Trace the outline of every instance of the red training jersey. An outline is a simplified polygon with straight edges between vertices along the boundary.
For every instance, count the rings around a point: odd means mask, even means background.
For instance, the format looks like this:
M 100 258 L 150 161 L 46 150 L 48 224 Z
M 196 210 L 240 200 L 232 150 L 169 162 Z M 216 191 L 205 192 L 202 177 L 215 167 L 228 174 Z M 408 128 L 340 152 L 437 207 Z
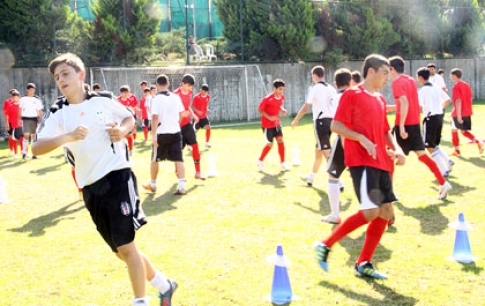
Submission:
M 405 126 L 409 125 L 413 125 L 420 124 L 420 110 L 418 94 L 418 89 L 416 81 L 411 77 L 407 75 L 401 74 L 392 83 L 392 89 L 396 107 L 395 125 L 398 127 L 401 119 L 401 114 L 399 97 L 404 96 L 408 99 L 408 112 L 404 122 Z
M 8 118 L 8 122 L 10 126 L 10 128 L 15 128 L 22 127 L 21 123 L 19 123 L 19 114 L 20 104 L 11 102 L 8 106 L 6 110 L 4 108 L 4 111 Z
M 144 95 L 140 100 L 140 105 L 139 107 L 141 111 L 141 119 L 143 120 L 148 119 L 148 112 L 147 108 L 145 104 L 146 104 L 146 98 Z
M 5 100 L 3 106 L 3 112 L 5 116 L 7 114 L 7 110 L 10 104 L 13 102 L 11 98 L 9 98 Z
M 138 102 L 136 98 L 132 93 L 126 100 L 123 100 L 120 95 L 118 98 L 118 101 L 122 104 L 126 106 L 131 110 L 134 111 L 138 104 Z
M 189 110 L 190 105 L 193 92 L 192 90 L 188 91 L 187 93 L 183 93 L 181 88 L 179 87 L 173 92 L 176 94 L 181 98 L 183 106 L 185 111 Z M 180 122 L 180 127 L 182 127 L 185 125 L 190 123 L 190 116 L 186 116 L 188 117 L 183 117 Z
M 471 87 L 468 83 L 463 81 L 458 81 L 453 87 L 452 91 L 453 91 L 452 95 L 453 103 L 452 117 L 455 118 L 457 117 L 456 108 L 456 100 L 461 99 L 461 116 L 464 117 L 470 116 L 473 114 L 472 107 L 472 92 Z
M 261 117 L 261 124 L 263 128 L 272 128 L 276 127 L 282 123 L 279 118 L 279 114 L 284 100 L 284 94 L 280 98 L 276 98 L 273 93 L 263 98 L 259 105 L 258 109 L 265 112 L 268 116 L 274 116 L 278 117 L 276 120 L 272 121 L 264 116 Z
M 386 112 L 386 102 L 383 96 L 379 93 L 370 93 L 359 86 L 346 90 L 343 94 L 341 98 L 333 120 L 344 123 L 350 129 L 358 133 L 362 134 L 375 144 L 376 150 L 376 159 L 369 155 L 365 149 L 359 142 L 345 138 L 344 149 L 345 164 L 349 167 L 368 166 L 390 172 L 392 162 L 387 153 L 387 135 L 390 129 L 387 119 Z
M 210 100 L 210 95 L 206 93 L 206 96 L 202 96 L 201 92 L 194 97 L 192 104 L 193 108 L 197 109 L 197 110 L 202 112 L 202 114 L 195 113 L 197 114 L 200 119 L 206 118 L 207 116 L 208 105 Z

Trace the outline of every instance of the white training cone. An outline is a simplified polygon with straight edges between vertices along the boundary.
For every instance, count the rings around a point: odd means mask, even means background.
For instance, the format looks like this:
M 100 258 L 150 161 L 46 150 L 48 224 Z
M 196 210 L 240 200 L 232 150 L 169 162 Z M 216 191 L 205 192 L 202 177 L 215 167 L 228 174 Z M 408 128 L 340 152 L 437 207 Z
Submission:
M 219 175 L 218 170 L 217 172 L 216 161 L 216 157 L 211 153 L 209 157 L 208 158 L 209 167 L 208 174 L 207 172 L 208 177 L 215 177 Z
M 295 145 L 292 150 L 292 164 L 293 166 L 297 166 L 301 165 L 301 163 L 299 155 L 299 148 Z
M 6 187 L 7 183 L 0 177 L 0 203 L 5 203 L 9 202 L 8 199 L 6 191 Z

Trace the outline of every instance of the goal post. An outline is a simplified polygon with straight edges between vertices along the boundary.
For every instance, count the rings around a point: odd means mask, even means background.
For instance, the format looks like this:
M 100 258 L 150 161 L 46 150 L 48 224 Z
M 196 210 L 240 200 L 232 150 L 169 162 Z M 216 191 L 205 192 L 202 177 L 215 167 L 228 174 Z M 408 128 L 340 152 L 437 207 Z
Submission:
M 151 84 L 155 84 L 156 77 L 163 73 L 169 77 L 171 85 L 170 90 L 174 90 L 180 85 L 183 75 L 189 73 L 195 76 L 194 95 L 198 93 L 201 85 L 205 83 L 209 85 L 211 99 L 209 105 L 211 122 L 217 123 L 243 121 L 251 121 L 260 117 L 257 108 L 260 101 L 268 92 L 258 65 L 233 65 L 229 66 L 208 66 L 164 67 L 98 67 L 90 68 L 90 84 L 99 83 L 103 90 L 111 91 L 118 96 L 120 85 L 129 85 L 132 91 L 139 100 L 143 94 L 139 85 L 142 80 L 146 80 Z

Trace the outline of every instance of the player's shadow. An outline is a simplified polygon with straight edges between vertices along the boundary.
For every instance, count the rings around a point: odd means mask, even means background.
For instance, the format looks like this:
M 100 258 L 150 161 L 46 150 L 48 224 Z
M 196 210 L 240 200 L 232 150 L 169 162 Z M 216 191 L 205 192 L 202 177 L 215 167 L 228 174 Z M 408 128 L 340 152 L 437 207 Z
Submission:
M 475 262 L 471 262 L 473 263 L 460 263 L 462 266 L 462 271 L 465 272 L 470 272 L 476 275 L 479 275 L 485 269 L 482 267 L 477 266 Z
M 4 157 L 5 159 L 0 161 L 0 165 L 1 169 L 6 169 L 21 166 L 24 162 L 21 158 L 17 159 L 15 159 Z
M 275 188 L 285 188 L 282 179 L 281 179 L 285 172 L 283 171 L 282 171 L 277 174 L 273 174 L 263 173 L 261 174 L 263 175 L 260 181 L 260 184 L 263 185 L 267 185 L 271 186 Z
M 83 209 L 84 209 L 84 203 L 81 201 L 76 201 L 67 205 L 56 211 L 51 212 L 48 214 L 32 219 L 27 223 L 21 227 L 9 229 L 9 231 L 14 232 L 23 233 L 30 232 L 29 237 L 37 237 L 45 234 L 45 230 L 56 225 L 62 220 L 75 213 Z M 68 217 L 71 219 L 74 217 Z
M 50 172 L 54 172 L 59 170 L 61 166 L 62 166 L 66 163 L 64 162 L 61 163 L 56 165 L 54 165 L 50 166 L 33 170 L 30 171 L 31 174 L 44 175 Z
M 347 265 L 354 267 L 356 261 L 362 249 L 365 240 L 366 232 L 364 231 L 359 237 L 354 239 L 348 236 L 339 241 L 339 243 L 346 251 L 349 255 L 349 259 L 347 261 Z M 388 261 L 391 257 L 392 251 L 388 249 L 381 244 L 380 243 L 377 247 L 373 256 L 376 262 L 383 262 Z M 368 225 L 366 225 L 362 228 L 366 229 Z M 332 255 L 335 256 L 335 254 Z
M 175 195 L 173 194 L 177 187 L 175 183 L 173 188 L 163 194 L 158 196 L 158 195 L 151 192 L 141 204 L 146 215 L 149 216 L 153 216 L 161 214 L 167 211 L 177 209 L 177 207 L 173 205 L 179 201 L 183 199 L 187 195 Z M 194 192 L 199 186 L 194 184 L 190 189 L 186 189 L 187 193 Z
M 405 216 L 409 216 L 414 218 L 420 222 L 421 232 L 425 234 L 432 235 L 440 235 L 448 226 L 449 221 L 447 217 L 444 216 L 440 210 L 440 207 L 444 207 L 448 206 L 450 202 L 447 201 L 434 204 L 427 205 L 424 207 L 411 208 L 404 206 L 400 201 L 394 203 L 394 207 L 402 211 Z
M 374 305 L 396 305 L 409 306 L 416 305 L 419 301 L 415 298 L 411 296 L 406 296 L 395 291 L 389 287 L 383 284 L 368 278 L 368 282 L 372 282 L 372 289 L 382 295 L 384 297 L 374 297 L 370 295 L 365 294 L 354 291 L 349 288 L 342 287 L 327 281 L 322 281 L 318 284 L 331 292 L 338 292 L 344 295 L 350 299 L 355 300 L 355 304 Z
M 470 163 L 477 167 L 481 168 L 485 167 L 485 161 L 483 158 L 479 157 L 472 157 L 468 158 L 464 157 L 457 157 L 462 161 Z

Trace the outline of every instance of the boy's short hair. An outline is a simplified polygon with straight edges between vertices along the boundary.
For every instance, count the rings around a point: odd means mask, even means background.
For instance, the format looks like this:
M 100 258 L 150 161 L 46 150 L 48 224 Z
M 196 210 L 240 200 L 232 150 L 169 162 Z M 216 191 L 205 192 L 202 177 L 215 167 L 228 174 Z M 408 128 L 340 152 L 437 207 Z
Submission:
M 360 83 L 361 81 L 361 74 L 358 70 L 354 70 L 353 72 L 352 70 L 352 80 L 356 83 Z
M 98 83 L 94 83 L 93 86 L 93 90 L 99 90 L 97 89 L 101 90 L 101 85 Z
M 158 75 L 156 79 L 156 83 L 161 86 L 165 86 L 169 84 L 169 79 L 167 75 L 163 74 L 159 75 Z
M 145 88 L 143 91 L 145 92 L 143 93 L 148 92 L 149 94 L 150 90 L 149 88 Z
M 150 87 L 150 91 L 154 89 L 158 89 L 156 87 L 156 85 L 151 85 Z
M 201 86 L 201 90 L 208 91 L 209 91 L 209 86 L 206 84 L 202 84 Z
M 10 95 L 13 96 L 19 96 L 20 98 L 20 93 L 19 91 L 15 89 L 11 89 L 10 91 Z
M 86 83 L 84 83 L 83 87 L 84 85 L 84 88 L 85 91 L 90 91 L 91 89 L 90 90 L 90 85 Z
M 28 83 L 26 87 L 26 88 L 28 91 L 31 87 L 32 88 L 36 89 L 36 87 L 34 83 Z
M 11 95 L 13 94 L 11 93 L 17 89 L 10 89 L 9 92 L 10 96 Z
M 389 66 L 389 62 L 388 59 L 381 55 L 377 54 L 369 54 L 365 59 L 363 65 L 363 75 L 364 79 L 367 77 L 368 71 L 371 68 L 376 71 L 378 71 L 380 67 L 384 66 Z
M 185 74 L 182 78 L 182 83 L 188 84 L 190 85 L 194 85 L 195 83 L 195 77 L 191 74 Z
M 150 85 L 148 83 L 148 81 L 144 80 L 140 82 L 140 86 L 146 85 L 146 86 Z
M 417 69 L 417 74 L 418 78 L 419 76 L 423 78 L 426 82 L 427 81 L 429 80 L 430 72 L 428 68 L 426 67 L 421 67 Z
M 325 74 L 325 68 L 322 66 L 315 66 L 314 68 L 313 66 L 311 73 L 316 75 L 320 78 L 323 78 Z
M 129 85 L 122 85 L 119 90 L 121 92 L 129 92 L 130 90 L 130 89 Z
M 389 59 L 389 65 L 399 73 L 403 73 L 404 71 L 404 60 L 402 57 L 398 56 L 394 56 L 390 58 Z
M 352 78 L 352 74 L 350 70 L 346 68 L 341 68 L 337 70 L 336 71 L 334 76 L 335 82 L 337 87 L 349 86 Z
M 444 74 L 444 70 L 442 69 L 438 69 L 437 73 L 440 74 Z
M 273 83 L 273 87 L 276 89 L 280 87 L 285 87 L 285 84 L 283 79 L 279 78 L 275 79 Z
M 462 70 L 459 68 L 454 68 L 450 71 L 450 75 L 451 74 L 461 79 L 462 77 Z
M 80 71 L 85 71 L 85 69 L 83 61 L 76 55 L 72 53 L 65 53 L 58 56 L 51 61 L 48 66 L 48 69 L 52 76 L 53 74 L 54 76 L 54 72 L 58 65 L 65 63 L 69 66 L 71 66 L 76 72 L 77 73 Z
M 429 69 L 430 68 L 436 68 L 436 65 L 433 63 L 429 63 L 426 67 Z

